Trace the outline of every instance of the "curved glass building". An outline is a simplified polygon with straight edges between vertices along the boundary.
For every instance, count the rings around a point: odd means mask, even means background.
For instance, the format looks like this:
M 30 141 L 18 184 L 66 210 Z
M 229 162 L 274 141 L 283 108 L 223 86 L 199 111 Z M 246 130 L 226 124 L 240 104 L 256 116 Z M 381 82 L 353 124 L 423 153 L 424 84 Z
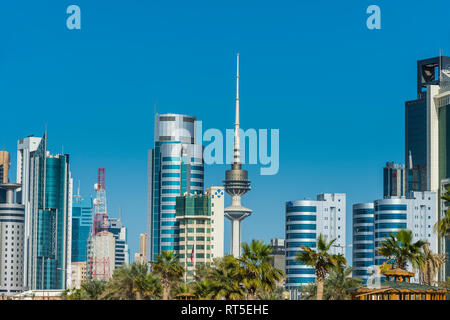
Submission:
M 197 145 L 195 125 L 196 118 L 190 115 L 170 114 L 155 115 L 155 142 L 154 149 L 149 150 L 148 159 L 148 232 L 148 236 L 147 255 L 153 261 L 160 252 L 169 250 L 177 251 L 179 237 L 176 217 L 176 197 L 186 194 L 203 193 L 204 183 L 203 149 L 201 143 Z
M 374 265 L 374 203 L 361 203 L 353 205 L 353 276 L 358 277 L 364 280 L 366 284 L 369 276 L 369 267 Z

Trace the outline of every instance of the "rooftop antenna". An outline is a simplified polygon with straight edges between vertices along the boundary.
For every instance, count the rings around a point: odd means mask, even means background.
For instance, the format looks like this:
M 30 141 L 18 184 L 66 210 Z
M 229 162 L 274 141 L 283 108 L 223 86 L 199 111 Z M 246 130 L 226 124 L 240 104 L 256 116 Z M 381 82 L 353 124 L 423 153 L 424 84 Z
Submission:
M 122 222 L 122 207 L 120 204 L 119 217 L 119 221 Z
M 236 97 L 235 118 L 235 129 L 234 150 L 234 164 L 239 166 L 240 162 L 240 139 L 239 134 L 240 134 L 239 113 L 239 53 L 237 53 L 237 64 L 236 85 Z
M 441 80 L 442 66 L 442 49 L 439 49 L 439 73 L 438 77 L 439 75 L 438 81 L 439 79 L 439 83 L 442 79 Z

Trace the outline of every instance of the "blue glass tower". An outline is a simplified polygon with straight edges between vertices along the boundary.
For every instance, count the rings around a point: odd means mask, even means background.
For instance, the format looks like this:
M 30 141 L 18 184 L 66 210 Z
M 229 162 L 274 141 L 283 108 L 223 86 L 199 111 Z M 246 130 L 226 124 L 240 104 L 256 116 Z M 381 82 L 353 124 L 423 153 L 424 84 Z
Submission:
M 73 197 L 72 208 L 72 245 L 71 262 L 87 262 L 87 239 L 89 238 L 92 226 L 92 217 L 93 207 L 92 198 L 84 199 L 81 196 L 77 195 Z

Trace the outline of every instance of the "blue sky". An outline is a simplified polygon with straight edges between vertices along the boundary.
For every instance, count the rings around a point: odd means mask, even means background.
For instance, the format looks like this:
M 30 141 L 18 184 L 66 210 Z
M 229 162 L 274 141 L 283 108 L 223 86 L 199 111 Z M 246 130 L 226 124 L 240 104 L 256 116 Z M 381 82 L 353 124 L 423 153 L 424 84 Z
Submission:
M 139 233 L 146 231 L 147 181 L 147 150 L 153 146 L 153 109 L 156 101 L 158 113 L 174 112 L 194 115 L 203 122 L 203 128 L 232 129 L 234 118 L 235 78 L 235 53 L 241 52 L 241 124 L 243 128 L 276 128 L 280 130 L 280 170 L 276 176 L 260 176 L 258 165 L 247 166 L 253 189 L 244 197 L 244 204 L 255 211 L 243 224 L 243 241 L 284 237 L 284 203 L 290 200 L 313 199 L 320 192 L 347 192 L 347 225 L 351 226 L 351 204 L 370 201 L 382 197 L 382 168 L 386 161 L 404 162 L 404 101 L 414 99 L 416 91 L 416 60 L 439 55 L 439 48 L 449 55 L 448 1 L 267 1 L 217 0 L 167 1 L 17 0 L 0 3 L 0 106 L 2 121 L 0 145 L 12 153 L 14 179 L 17 140 L 31 134 L 41 136 L 47 124 L 49 150 L 53 153 L 65 152 L 70 154 L 72 173 L 76 183 L 81 180 L 81 193 L 86 196 L 92 193 L 98 167 L 105 167 L 109 215 L 118 217 L 119 205 L 123 207 L 123 219 L 128 228 L 131 254 L 138 250 Z M 82 30 L 67 30 L 66 25 L 66 8 L 73 3 L 81 7 Z M 375 3 L 381 7 L 382 30 L 366 29 L 366 7 Z M 222 184 L 226 165 L 206 167 L 206 186 Z M 225 246 L 229 247 L 228 222 Z M 351 243 L 351 228 L 346 235 Z

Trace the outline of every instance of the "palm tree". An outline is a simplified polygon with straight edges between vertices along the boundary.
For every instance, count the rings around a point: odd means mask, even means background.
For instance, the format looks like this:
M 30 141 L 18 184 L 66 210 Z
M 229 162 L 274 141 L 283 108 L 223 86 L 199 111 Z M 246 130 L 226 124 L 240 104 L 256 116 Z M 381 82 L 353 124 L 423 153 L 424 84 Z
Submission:
M 327 244 L 324 238 L 320 233 L 317 243 L 317 252 L 308 247 L 303 245 L 301 247 L 303 251 L 299 252 L 295 259 L 307 265 L 315 267 L 315 271 L 317 288 L 317 300 L 322 300 L 323 296 L 324 282 L 327 275 L 332 268 L 342 265 L 346 264 L 346 260 L 343 255 L 339 254 L 331 254 L 328 252 L 336 239 L 334 239 Z
M 307 284 L 302 286 L 301 289 L 301 300 L 316 300 L 317 294 L 317 284 L 315 283 L 309 283 Z
M 325 280 L 324 289 L 324 296 L 326 300 L 348 300 L 351 296 L 347 293 L 347 289 L 360 286 L 363 284 L 363 280 L 359 278 L 352 278 L 351 275 L 353 267 L 346 267 L 338 266 L 330 271 L 329 277 Z
M 431 286 L 434 283 L 434 279 L 439 270 L 444 264 L 446 260 L 445 255 L 438 254 L 434 254 L 430 249 L 429 243 L 425 243 L 423 247 L 423 262 L 419 269 L 420 271 L 420 276 L 421 282 Z
M 192 288 L 194 293 L 198 299 L 203 300 L 209 299 L 212 295 L 213 290 L 212 289 L 212 281 L 208 280 L 202 280 L 198 281 L 194 281 L 193 284 L 193 288 Z
M 163 292 L 163 300 L 169 300 L 171 286 L 174 282 L 178 282 L 182 277 L 185 271 L 178 258 L 178 255 L 175 255 L 174 251 L 163 251 L 156 257 L 156 261 L 151 261 L 152 267 L 152 274 L 156 275 L 160 278 L 162 286 Z
M 129 265 L 124 265 L 115 269 L 112 277 L 107 284 L 105 292 L 102 296 L 106 299 L 121 300 L 136 300 L 151 299 L 160 295 L 161 288 L 158 277 L 148 274 L 148 264 L 134 263 Z
M 445 216 L 438 222 L 435 224 L 434 228 L 437 232 L 440 237 L 444 237 L 448 236 L 448 232 L 450 231 L 450 207 L 448 207 Z M 446 201 L 447 203 L 450 202 L 450 184 L 445 186 L 446 190 L 446 193 L 441 196 L 441 199 Z
M 241 300 L 245 298 L 245 290 L 242 285 L 243 279 L 243 273 L 238 260 L 231 255 L 227 255 L 219 259 L 214 259 L 214 266 L 207 277 L 208 285 L 210 291 L 208 296 L 212 299 Z
M 91 300 L 99 300 L 106 287 L 106 282 L 102 280 L 89 280 L 81 283 L 80 288 L 81 286 L 81 295 L 84 299 Z
M 247 291 L 248 299 L 253 300 L 255 299 L 258 290 L 271 291 L 275 288 L 277 281 L 281 280 L 283 276 L 283 272 L 281 270 L 274 268 L 271 264 L 272 258 L 269 256 L 272 251 L 269 245 L 265 245 L 262 241 L 258 240 L 259 241 L 252 240 L 251 244 L 243 243 L 242 246 L 243 252 L 241 256 L 238 260 L 242 264 L 241 272 L 243 272 L 243 284 Z
M 422 248 L 425 244 L 425 241 L 419 240 L 413 243 L 412 241 L 413 237 L 412 235 L 412 231 L 403 229 L 404 230 L 400 230 L 395 236 L 393 233 L 389 233 L 389 237 L 382 241 L 380 246 L 379 252 L 382 256 L 395 259 L 394 266 L 401 269 L 406 269 L 408 260 L 414 268 L 419 268 L 423 263 L 423 256 L 421 252 Z

